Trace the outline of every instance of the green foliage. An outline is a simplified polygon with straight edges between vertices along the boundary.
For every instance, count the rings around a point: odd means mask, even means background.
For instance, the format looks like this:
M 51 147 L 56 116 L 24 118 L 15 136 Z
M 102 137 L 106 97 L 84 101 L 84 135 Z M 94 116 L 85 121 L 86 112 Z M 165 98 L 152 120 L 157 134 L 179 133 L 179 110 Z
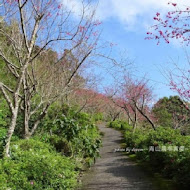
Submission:
M 9 118 L 10 114 L 8 106 L 5 100 L 4 99 L 0 99 L 0 127 L 6 127 L 7 126 L 9 122 Z
M 84 112 L 80 112 L 80 113 L 75 114 L 77 113 L 75 113 L 72 115 L 69 116 L 72 117 L 74 119 L 82 126 L 86 125 L 91 124 L 93 123 L 93 119 L 92 121 L 90 115 Z
M 0 185 L 1 189 L 28 189 L 26 190 L 34 189 L 38 190 L 43 189 L 67 189 L 65 190 L 73 189 L 77 183 L 77 178 L 80 170 L 87 166 L 91 165 L 99 154 L 99 148 L 101 144 L 100 134 L 96 126 L 92 122 L 91 117 L 86 113 L 76 113 L 74 108 L 70 108 L 66 105 L 61 105 L 56 103 L 51 106 L 47 116 L 40 125 L 40 127 L 34 136 L 29 140 L 20 140 L 23 136 L 23 115 L 20 111 L 17 123 L 15 134 L 12 139 L 11 148 L 11 159 L 0 159 Z M 2 125 L 0 127 L 0 157 L 2 157 L 5 137 L 7 133 L 6 124 L 9 113 L 5 103 L 5 110 L 3 106 L 0 108 L 6 111 L 0 112 L 0 121 Z
M 126 130 L 124 134 L 124 136 L 126 140 L 126 145 L 127 147 L 140 148 L 144 148 L 145 135 L 145 131 L 142 129 L 136 129 L 135 133 L 132 132 L 132 130 Z
M 184 105 L 181 99 L 177 96 L 170 96 L 169 98 L 165 97 L 159 100 L 154 106 L 152 110 L 152 111 L 158 120 L 157 119 L 157 124 L 161 126 L 175 128 L 180 128 L 183 133 L 188 133 L 190 128 L 189 121 L 190 121 L 189 112 L 185 106 Z
M 92 118 L 94 122 L 95 120 L 95 122 L 98 121 L 102 121 L 104 118 L 103 113 L 98 113 L 94 114 Z
M 0 110 L 0 127 L 4 127 L 8 124 L 7 123 L 5 120 L 5 116 L 2 110 Z
M 3 155 L 4 145 L 5 138 L 7 133 L 7 129 L 0 127 L 0 159 Z
M 114 121 L 113 121 L 109 123 L 109 127 L 114 128 L 120 130 L 130 130 L 131 131 L 132 130 L 132 126 L 129 125 L 128 122 L 120 120 L 116 120 Z
M 92 125 L 88 125 L 84 126 L 83 130 L 81 130 L 79 134 L 79 139 L 75 138 L 73 141 L 75 153 L 76 154 L 80 155 L 80 157 L 84 158 L 86 162 L 90 165 L 95 159 L 95 158 L 99 156 L 99 149 L 101 144 L 100 135 L 95 125 L 90 124 Z
M 144 161 L 149 163 L 152 167 L 155 172 L 160 172 L 166 177 L 174 180 L 185 189 L 187 188 L 190 181 L 189 175 L 190 167 L 190 150 L 189 152 L 190 144 L 189 137 L 181 135 L 179 130 L 176 130 L 169 128 L 158 127 L 157 130 L 137 129 L 134 133 L 128 130 L 125 132 L 125 136 L 126 146 L 132 149 L 134 148 L 143 149 L 143 151 L 135 152 L 137 158 Z M 181 148 L 185 147 L 185 151 L 181 151 Z M 153 151 L 152 148 L 156 150 L 162 150 L 160 151 Z M 175 148 L 180 148 L 178 149 Z
M 86 114 L 80 114 L 79 113 L 77 121 L 76 119 L 70 119 L 68 118 L 64 115 L 60 116 L 59 119 L 52 121 L 51 122 L 48 118 L 44 124 L 45 125 L 47 130 L 51 130 L 51 135 L 46 136 L 45 141 L 48 142 L 53 145 L 56 149 L 58 151 L 65 155 L 79 158 L 83 160 L 89 164 L 99 155 L 99 148 L 101 144 L 100 135 L 98 130 L 96 126 L 91 123 L 90 122 L 89 116 Z M 75 114 L 75 118 L 77 117 Z
M 15 84 L 15 82 L 14 78 L 10 73 L 10 72 L 6 66 L 5 62 L 0 58 L 0 81 L 7 85 L 8 85 L 13 88 L 14 88 Z M 0 96 L 1 98 L 1 93 Z
M 0 174 L 1 172 L 0 183 L 1 189 L 7 189 L 9 188 L 13 190 L 21 189 L 25 190 L 36 189 L 34 190 L 47 189 L 52 190 L 56 189 L 65 190 L 73 189 L 76 185 L 77 180 L 76 179 L 77 173 L 75 170 L 75 163 L 70 159 L 64 156 L 62 156 L 56 153 L 51 146 L 46 143 L 30 139 L 32 140 L 22 140 L 15 142 L 11 149 L 12 154 L 11 159 L 4 159 L 0 161 Z
M 43 128 L 38 131 L 38 137 L 45 142 L 47 142 L 54 146 L 57 151 L 67 156 L 69 156 L 81 161 L 84 164 L 91 165 L 99 154 L 99 148 L 101 145 L 100 134 L 97 128 L 93 123 L 90 116 L 86 113 L 82 112 L 76 113 L 74 108 L 69 108 L 66 106 L 57 106 L 52 106 L 48 115 L 43 122 Z M 52 116 L 53 113 L 53 118 Z
M 78 136 L 80 132 L 81 128 L 81 126 L 80 128 L 78 122 L 75 121 L 75 120 L 67 118 L 64 115 L 62 116 L 58 119 L 56 119 L 53 123 L 53 129 L 52 131 L 53 133 L 58 135 L 61 134 L 69 141 L 70 141 Z

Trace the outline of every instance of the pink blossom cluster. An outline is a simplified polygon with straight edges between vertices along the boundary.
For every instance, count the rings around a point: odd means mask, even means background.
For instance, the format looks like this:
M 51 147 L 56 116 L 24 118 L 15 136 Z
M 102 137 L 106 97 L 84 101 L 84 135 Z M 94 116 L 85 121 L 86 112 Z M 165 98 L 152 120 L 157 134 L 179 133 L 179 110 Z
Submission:
M 153 26 L 152 27 L 152 28 L 154 32 L 147 32 L 148 37 L 145 38 L 148 39 L 155 39 L 159 42 L 156 44 L 159 44 L 161 39 L 164 39 L 164 41 L 169 44 L 171 39 L 176 39 L 180 40 L 181 43 L 186 43 L 186 45 L 189 45 L 190 41 L 190 34 L 189 36 L 190 28 L 189 22 L 190 16 L 190 7 L 186 7 L 182 10 L 179 10 L 178 6 L 177 8 L 177 3 L 167 3 L 175 8 L 173 9 L 175 10 L 167 12 L 167 14 L 165 15 L 161 15 L 158 11 L 153 19 L 158 23 Z

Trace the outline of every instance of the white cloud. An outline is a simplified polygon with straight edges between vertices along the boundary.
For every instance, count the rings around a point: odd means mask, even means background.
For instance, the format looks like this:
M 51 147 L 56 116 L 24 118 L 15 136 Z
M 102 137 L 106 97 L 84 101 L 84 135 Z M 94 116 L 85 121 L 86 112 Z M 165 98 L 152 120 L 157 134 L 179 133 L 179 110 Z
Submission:
M 68 11 L 72 11 L 75 15 L 80 15 L 82 13 L 83 5 L 82 7 L 82 2 L 78 0 L 60 0 L 61 4 L 62 2 L 63 7 L 68 9 Z
M 90 0 L 58 0 L 62 3 L 63 7 L 64 8 L 65 8 L 69 11 L 71 11 L 76 18 L 80 18 L 81 16 L 82 15 L 83 15 L 83 10 L 85 15 L 84 16 L 88 16 L 92 14 L 92 12 L 94 9 L 95 5 L 97 5 L 97 3 L 95 3 L 95 0 L 92 4 L 88 2 Z
M 184 0 L 99 0 L 98 7 L 96 11 L 97 19 L 99 19 L 103 21 L 114 19 L 121 23 L 125 28 L 127 30 L 137 31 L 141 31 L 150 27 L 154 22 L 153 18 L 157 12 L 159 12 L 164 15 L 167 12 L 173 8 L 171 5 L 168 5 L 168 2 L 177 3 L 178 7 L 189 6 L 190 6 L 190 1 Z M 62 2 L 63 6 L 70 10 L 74 13 L 75 17 L 80 17 L 82 13 L 83 7 L 85 4 L 85 7 L 90 0 L 59 0 Z M 97 5 L 97 0 L 91 0 L 93 3 L 94 7 L 98 6 Z M 86 11 L 88 14 L 90 9 L 91 12 L 94 8 L 87 6 L 87 11 Z
M 169 0 L 171 1 L 163 0 L 112 0 L 100 0 L 99 3 L 99 8 L 97 12 L 100 19 L 104 20 L 112 18 L 116 19 L 123 24 L 128 28 L 138 28 L 143 27 L 150 26 L 150 23 L 153 23 L 153 17 L 155 16 L 156 12 L 165 13 L 171 9 L 172 8 L 174 8 L 170 5 L 168 5 L 168 2 L 177 2 L 178 6 L 190 5 L 190 2 L 186 0 Z
M 147 28 L 147 27 L 152 25 L 153 23 L 153 18 L 157 12 L 163 13 L 163 14 L 170 10 L 173 7 L 167 3 L 170 2 L 177 3 L 179 7 L 190 5 L 190 1 L 184 0 L 99 0 L 97 11 L 96 11 L 98 19 L 102 20 L 100 21 L 105 21 L 113 18 L 117 20 L 124 25 L 124 27 L 128 30 L 139 30 L 143 28 Z M 70 10 L 75 13 L 75 17 L 81 15 L 82 10 L 83 6 L 82 2 L 87 2 L 90 0 L 60 0 L 63 4 L 66 7 Z M 97 0 L 91 0 L 93 1 L 95 7 L 97 4 Z

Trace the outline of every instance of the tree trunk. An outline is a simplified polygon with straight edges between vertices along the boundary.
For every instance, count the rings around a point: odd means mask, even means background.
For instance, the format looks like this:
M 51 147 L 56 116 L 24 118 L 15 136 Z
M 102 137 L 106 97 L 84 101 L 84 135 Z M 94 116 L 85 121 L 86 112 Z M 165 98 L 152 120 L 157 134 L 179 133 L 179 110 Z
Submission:
M 30 137 L 29 130 L 29 118 L 28 113 L 26 108 L 24 111 L 24 129 L 25 133 L 24 134 L 24 138 L 27 139 Z
M 113 121 L 115 121 L 118 117 L 119 119 L 120 112 L 116 114 L 113 116 L 112 122 Z
M 135 119 L 133 126 L 133 133 L 135 133 L 137 126 L 137 121 Z
M 25 74 L 23 81 L 24 95 L 24 133 L 25 131 L 24 136 L 24 138 L 27 139 L 29 138 L 29 122 L 30 116 L 29 118 L 30 110 L 30 101 L 28 100 L 29 94 L 29 90 L 28 83 L 27 78 L 28 80 L 27 73 L 26 71 Z
M 137 110 L 136 107 L 134 111 L 135 115 L 133 126 L 133 133 L 135 133 L 137 126 Z
M 49 103 L 47 106 L 46 104 L 46 107 L 42 112 L 40 116 L 38 118 L 34 123 L 30 131 L 29 128 L 29 119 L 27 122 L 25 128 L 26 129 L 25 132 L 25 138 L 28 139 L 34 134 L 38 127 L 41 121 L 42 120 L 43 120 L 46 115 L 48 111 L 48 109 L 50 105 Z
M 10 145 L 11 139 L 15 129 L 16 125 L 17 118 L 18 112 L 18 107 L 17 110 L 15 110 L 12 114 L 11 124 L 10 124 L 9 128 L 5 142 L 6 142 L 4 154 L 4 157 L 10 157 Z
M 146 112 L 144 112 L 140 109 L 139 108 L 137 105 L 135 105 L 137 109 L 140 113 L 150 124 L 155 131 L 156 129 L 156 127 L 152 120 L 148 117 L 149 116 L 144 113 Z

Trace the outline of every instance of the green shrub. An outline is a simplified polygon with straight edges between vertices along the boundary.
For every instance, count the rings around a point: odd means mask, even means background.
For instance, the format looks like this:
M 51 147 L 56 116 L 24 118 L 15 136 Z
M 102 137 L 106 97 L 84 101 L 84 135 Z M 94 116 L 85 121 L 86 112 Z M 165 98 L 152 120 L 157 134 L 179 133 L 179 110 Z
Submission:
M 126 140 L 126 145 L 129 147 L 141 148 L 145 148 L 146 144 L 145 143 L 146 138 L 147 138 L 145 134 L 147 132 L 142 129 L 136 129 L 135 133 L 134 134 L 132 130 L 126 130 L 124 136 Z
M 109 127 L 117 129 L 121 129 L 121 125 L 120 120 L 117 120 L 113 121 L 109 123 Z
M 128 124 L 129 123 L 125 121 L 121 121 L 121 130 L 132 131 L 133 129 L 133 127 L 132 126 Z
M 73 117 L 76 121 L 77 119 L 77 122 L 81 125 L 89 124 L 91 121 L 89 114 L 83 112 L 79 112 L 79 113 L 73 115 Z
M 43 130 L 43 135 L 39 135 L 38 139 L 39 138 L 45 142 L 47 142 L 54 146 L 57 151 L 67 156 L 74 157 L 81 160 L 89 165 L 91 165 L 91 164 L 99 154 L 99 148 L 101 144 L 100 135 L 100 134 L 96 126 L 92 124 L 89 115 L 82 112 L 76 115 L 75 115 L 74 119 L 72 118 L 66 117 L 65 115 L 59 116 L 59 118 L 52 120 L 46 119 L 44 123 L 46 132 L 45 134 Z M 51 133 L 46 133 L 51 130 Z
M 47 141 L 54 147 L 55 147 L 56 151 L 59 152 L 60 152 L 66 156 L 71 156 L 72 154 L 72 147 L 71 149 L 72 144 L 67 141 L 64 137 L 56 135 L 50 135 L 52 136 L 48 136 L 46 140 Z
M 114 121 L 113 121 L 109 123 L 109 127 L 114 128 L 119 130 L 123 130 L 128 131 L 128 130 L 131 131 L 132 130 L 132 126 L 129 125 L 128 122 L 120 120 L 116 120 Z
M 126 146 L 132 148 L 137 148 L 142 149 L 145 151 L 135 152 L 138 159 L 148 162 L 151 166 L 155 172 L 160 172 L 166 177 L 172 179 L 181 186 L 186 189 L 190 181 L 190 150 L 189 152 L 190 145 L 189 136 L 181 136 L 180 131 L 169 128 L 160 127 L 155 130 L 137 129 L 134 134 L 131 130 L 126 130 L 125 135 Z M 176 150 L 176 151 L 169 149 L 176 147 L 183 147 L 187 148 L 183 151 Z M 156 149 L 159 151 L 153 151 L 149 148 L 152 147 L 156 150 Z M 166 147 L 166 151 L 163 151 L 162 147 Z M 158 150 L 161 149 L 161 151 Z
M 4 127 L 8 124 L 7 123 L 5 120 L 5 115 L 3 114 L 3 110 L 0 110 L 0 127 Z
M 98 113 L 94 114 L 92 118 L 94 122 L 95 120 L 95 122 L 98 121 L 102 121 L 104 118 L 103 113 Z
M 79 154 L 84 158 L 88 165 L 91 165 L 95 158 L 99 156 L 99 149 L 101 145 L 101 141 L 99 132 L 96 127 L 95 125 L 86 125 L 81 131 L 79 135 L 79 138 L 74 140 L 73 142 L 74 146 L 75 154 Z
M 43 189 L 47 189 L 51 190 L 56 189 L 72 189 L 76 186 L 78 173 L 83 167 L 90 166 L 94 161 L 97 156 L 99 156 L 99 148 L 101 143 L 99 130 L 97 128 L 92 122 L 91 116 L 83 112 L 77 113 L 72 107 L 72 109 L 67 106 L 59 106 L 57 103 L 51 106 L 50 111 L 47 116 L 40 125 L 35 135 L 29 140 L 19 140 L 23 135 L 23 115 L 19 112 L 19 117 L 14 135 L 11 142 L 11 147 L 10 151 L 11 157 L 10 159 L 0 159 L 0 189 L 10 189 L 15 190 L 19 189 L 28 190 L 33 189 L 38 190 Z M 7 133 L 7 129 L 4 127 L 0 127 L 0 151 L 3 152 L 3 148 L 5 137 Z
M 190 179 L 190 151 L 186 151 L 179 156 L 181 157 L 179 157 L 175 160 L 176 164 L 175 171 L 174 179 L 176 182 L 177 183 L 185 189 L 189 189 Z
M 16 190 L 20 189 L 27 190 L 33 189 L 37 190 L 46 189 L 52 190 L 57 189 L 67 190 L 71 189 L 75 187 L 77 181 L 76 179 L 77 173 L 75 170 L 75 163 L 68 158 L 59 154 L 55 152 L 51 146 L 46 143 L 30 139 L 32 140 L 22 140 L 15 142 L 11 149 L 11 159 L 4 159 L 0 161 L 0 174 L 1 172 L 0 183 L 1 189 L 9 189 Z

